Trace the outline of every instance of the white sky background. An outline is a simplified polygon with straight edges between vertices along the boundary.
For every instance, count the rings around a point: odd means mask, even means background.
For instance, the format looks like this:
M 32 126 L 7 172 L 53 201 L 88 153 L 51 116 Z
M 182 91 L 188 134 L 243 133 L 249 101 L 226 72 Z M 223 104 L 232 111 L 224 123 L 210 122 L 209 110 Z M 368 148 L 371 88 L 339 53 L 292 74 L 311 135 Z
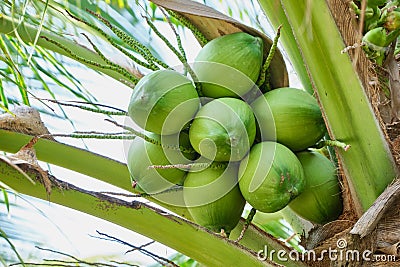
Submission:
M 40 209 L 43 214 L 37 211 L 21 199 L 10 198 L 10 200 L 31 208 L 24 211 L 29 219 L 22 222 L 14 221 L 18 227 L 25 227 L 20 223 L 26 223 L 27 228 L 33 227 L 41 235 L 46 243 L 45 247 L 66 252 L 83 259 L 103 255 L 116 255 L 113 259 L 121 261 L 128 260 L 132 262 L 139 259 L 142 265 L 154 264 L 153 260 L 137 253 L 123 254 L 129 249 L 108 241 L 99 240 L 89 235 L 96 235 L 96 230 L 103 232 L 139 246 L 151 240 L 142 236 L 107 222 L 88 216 L 42 201 L 32 201 L 36 208 Z M 101 76 L 90 70 L 76 68 L 71 70 L 90 92 L 95 95 L 99 102 L 126 110 L 131 93 L 131 89 L 115 80 L 105 76 Z M 109 132 L 121 130 L 104 121 L 104 116 L 72 108 L 65 108 L 68 115 L 75 123 L 76 130 L 85 131 L 93 130 Z M 125 153 L 124 142 L 120 140 L 99 140 L 85 139 L 84 142 L 91 151 L 125 162 Z M 57 177 L 69 181 L 85 188 L 93 188 L 93 179 L 77 173 L 55 166 L 51 166 L 51 173 Z M 70 133 L 74 130 L 69 122 L 42 115 L 43 120 L 52 133 Z M 200 47 L 190 33 L 181 35 L 189 62 L 193 61 Z M 160 244 L 153 244 L 148 248 L 164 257 L 168 257 L 175 252 Z M 63 138 L 58 141 L 81 147 L 83 144 L 81 140 Z M 179 62 L 173 54 L 169 53 L 170 57 L 165 58 L 171 66 L 174 61 L 178 66 Z M 269 32 L 271 31 L 264 16 L 259 12 L 259 19 Z M 291 84 L 299 84 L 295 76 L 289 65 Z M 95 190 L 111 190 L 103 183 L 97 183 Z M 217 6 L 219 10 L 226 10 L 225 6 L 218 1 L 208 1 Z M 164 33 L 170 31 L 167 25 L 158 23 L 160 31 Z M 58 258 L 56 254 L 47 254 L 47 258 Z M 38 251 L 33 248 L 27 248 L 28 251 L 34 254 Z M 239 19 L 239 15 L 233 11 L 232 17 Z M 20 244 L 16 242 L 16 247 L 24 247 L 28 244 Z M 15 220 L 11 209 L 10 220 Z M 161 54 L 167 55 L 166 51 L 157 51 Z M 0 212 L 5 213 L 5 208 L 0 207 Z M 119 118 L 119 122 L 124 123 L 124 118 Z M 249 20 L 244 20 L 245 24 L 251 24 Z M 39 97 L 49 98 L 45 94 Z M 47 165 L 41 165 L 47 170 Z M 250 6 L 247 11 L 252 12 Z M 174 40 L 173 36 L 170 40 Z

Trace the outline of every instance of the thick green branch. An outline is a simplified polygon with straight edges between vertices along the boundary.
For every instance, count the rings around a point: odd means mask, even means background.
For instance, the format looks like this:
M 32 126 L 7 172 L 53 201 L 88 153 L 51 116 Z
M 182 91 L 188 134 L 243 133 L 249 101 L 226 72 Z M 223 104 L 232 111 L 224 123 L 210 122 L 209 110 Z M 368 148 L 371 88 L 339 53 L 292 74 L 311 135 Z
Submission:
M 341 141 L 351 146 L 348 151 L 337 150 L 345 176 L 349 183 L 351 192 L 356 204 L 358 215 L 370 207 L 375 200 L 395 177 L 397 172 L 390 150 L 378 123 L 356 72 L 348 55 L 340 53 L 345 47 L 340 33 L 325 1 L 309 1 L 303 0 L 299 1 L 281 0 L 288 19 L 292 27 L 294 35 L 300 48 L 304 60 L 318 96 L 327 124 L 332 139 Z
M 35 145 L 35 149 L 39 160 L 63 167 L 80 173 L 97 179 L 128 191 L 133 191 L 130 181 L 130 175 L 128 170 L 126 164 L 114 160 L 89 151 L 57 142 L 41 138 Z M 24 145 L 27 144 L 32 137 L 27 135 L 9 131 L 0 130 L 0 150 L 8 152 L 15 153 Z M 190 218 L 190 216 L 187 209 L 173 206 L 165 206 L 169 209 L 179 215 Z
M 45 139 L 39 139 L 35 146 L 36 153 L 39 160 L 53 164 L 84 174 L 128 191 L 133 191 L 130 183 L 129 172 L 125 164 L 83 149 Z M 279 241 L 257 228 L 251 225 L 246 231 L 240 244 L 256 252 L 267 246 L 269 250 L 287 250 L 287 247 Z M 5 130 L 0 130 L 0 150 L 12 153 L 16 152 L 24 145 L 28 143 L 32 136 Z M 186 208 L 178 207 L 156 202 L 153 198 L 148 199 L 186 218 L 191 218 Z M 239 236 L 243 227 L 243 219 L 236 228 L 231 233 L 230 238 L 235 241 Z M 289 261 L 284 262 L 285 266 L 303 266 L 301 263 Z M 22 193 L 21 186 L 17 182 L 15 189 Z M 44 188 L 35 188 L 42 194 L 46 194 Z M 39 197 L 37 191 L 33 196 Z M 0 169 L 0 174 L 6 175 Z M 53 193 L 51 198 L 53 201 Z
M 50 201 L 109 221 L 158 241 L 187 255 L 208 266 L 276 266 L 275 264 L 261 261 L 256 257 L 255 253 L 236 243 L 220 236 L 209 232 L 203 228 L 184 219 L 169 214 L 138 201 L 129 202 L 100 193 L 86 190 L 56 179 L 52 176 L 52 180 L 57 186 L 52 191 Z M 33 185 L 24 176 L 9 165 L 0 160 L 0 181 L 4 182 L 12 187 L 17 188 L 19 193 L 25 194 L 45 200 L 49 198 L 40 183 Z M 39 175 L 25 166 L 25 169 L 29 174 L 33 178 Z

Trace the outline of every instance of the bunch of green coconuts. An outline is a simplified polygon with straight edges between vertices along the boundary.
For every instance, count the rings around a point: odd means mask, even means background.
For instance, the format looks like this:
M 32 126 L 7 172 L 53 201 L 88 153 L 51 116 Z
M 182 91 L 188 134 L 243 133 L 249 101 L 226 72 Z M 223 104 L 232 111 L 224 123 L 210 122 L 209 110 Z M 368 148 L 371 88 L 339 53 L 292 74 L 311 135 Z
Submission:
M 276 212 L 287 206 L 304 218 L 320 224 L 336 219 L 342 210 L 339 187 L 335 165 L 321 153 L 307 149 L 320 141 L 326 131 L 321 111 L 315 98 L 303 90 L 291 88 L 276 88 L 263 93 L 255 84 L 259 78 L 263 63 L 264 48 L 262 39 L 243 32 L 238 32 L 221 36 L 209 42 L 200 50 L 192 66 L 197 82 L 177 70 L 162 69 L 145 75 L 136 85 L 130 100 L 128 113 L 131 119 L 144 130 L 147 138 L 134 138 L 128 153 L 128 167 L 135 186 L 147 194 L 163 196 L 162 201 L 168 201 L 172 204 L 181 200 L 195 222 L 213 231 L 229 233 L 237 224 L 243 212 L 246 202 L 258 211 L 268 213 Z M 181 194 L 176 193 L 172 188 L 180 188 Z
M 364 16 L 364 22 L 363 37 L 362 41 L 365 45 L 363 47 L 368 56 L 375 61 L 378 65 L 382 65 L 385 59 L 386 53 L 390 44 L 398 38 L 400 34 L 400 0 L 366 0 L 366 6 Z M 356 13 L 360 18 L 362 13 L 361 6 L 361 0 L 352 1 L 351 4 Z M 395 54 L 399 54 L 400 50 L 396 48 Z

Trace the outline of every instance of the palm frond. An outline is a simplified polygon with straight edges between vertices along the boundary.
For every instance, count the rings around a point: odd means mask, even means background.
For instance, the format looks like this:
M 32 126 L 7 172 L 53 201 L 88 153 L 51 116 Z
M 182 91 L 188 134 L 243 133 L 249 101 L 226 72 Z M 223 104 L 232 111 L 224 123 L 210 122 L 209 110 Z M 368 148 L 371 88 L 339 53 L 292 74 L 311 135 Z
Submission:
M 47 92 L 49 98 L 55 98 L 63 95 L 60 91 L 70 92 L 69 98 L 93 103 L 97 101 L 92 92 L 83 87 L 82 83 L 75 78 L 69 69 L 76 66 L 76 62 L 67 59 L 54 53 L 35 45 L 39 32 L 33 41 L 33 45 L 24 43 L 17 33 L 15 37 L 0 35 L 2 54 L 0 58 L 0 74 L 3 78 L 0 87 L 0 94 L 2 105 L 7 108 L 10 104 L 7 100 L 12 98 L 20 103 L 30 104 L 29 93 L 34 96 L 43 93 L 37 93 L 38 90 Z M 12 1 L 1 0 L 0 12 L 4 14 L 11 14 L 15 20 L 13 25 L 16 29 L 22 21 L 41 29 L 46 29 L 64 36 L 70 36 L 77 39 L 82 31 L 91 33 L 90 37 L 95 42 L 100 42 L 103 38 L 102 50 L 110 50 L 104 43 L 104 37 L 93 29 L 73 19 L 67 15 L 66 10 L 71 13 L 94 25 L 99 24 L 99 21 L 85 10 L 93 10 L 116 27 L 124 29 L 125 33 L 148 48 L 155 57 L 160 58 L 155 49 L 150 34 L 147 30 L 143 18 L 138 17 L 141 12 L 137 4 L 128 3 L 128 1 L 112 1 L 108 3 L 88 1 Z M 117 44 L 133 53 L 132 48 L 111 33 L 110 38 Z M 67 120 L 68 116 L 60 105 L 59 109 Z M 16 86 L 19 91 L 19 96 L 14 94 Z M 110 32 L 107 28 L 103 30 Z M 78 67 L 85 69 L 82 65 Z M 147 9 L 149 4 L 145 5 Z

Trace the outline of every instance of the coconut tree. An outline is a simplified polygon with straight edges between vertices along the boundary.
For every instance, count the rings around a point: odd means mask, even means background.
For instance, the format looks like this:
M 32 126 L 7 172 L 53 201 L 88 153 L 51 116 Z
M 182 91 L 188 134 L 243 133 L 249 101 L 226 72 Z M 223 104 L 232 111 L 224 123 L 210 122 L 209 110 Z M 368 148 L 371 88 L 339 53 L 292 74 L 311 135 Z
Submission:
M 396 9 L 397 1 L 355 1 L 350 3 L 343 1 L 258 1 L 276 33 L 270 39 L 262 32 L 262 28 L 256 29 L 231 18 L 236 3 L 230 3 L 231 7 L 225 15 L 206 5 L 189 1 L 153 1 L 149 2 L 127 3 L 92 4 L 88 1 L 40 1 L 18 4 L 2 0 L 0 23 L 3 68 L 0 89 L 3 109 L 7 112 L 1 125 L 0 149 L 17 155 L 1 157 L 0 168 L 2 187 L 6 186 L 19 193 L 50 201 L 106 220 L 149 237 L 209 266 L 277 266 L 307 266 L 351 263 L 355 266 L 365 264 L 378 250 L 388 260 L 393 260 L 392 255 L 397 255 L 397 181 L 398 150 L 396 137 L 398 69 L 395 56 L 397 32 L 396 16 L 391 20 L 395 26 L 380 33 L 394 32 L 381 49 L 367 47 L 369 40 L 361 39 L 372 29 L 386 26 L 388 14 Z M 343 211 L 337 219 L 326 224 L 310 225 L 287 208 L 274 215 L 257 214 L 251 223 L 251 216 L 241 220 L 228 237 L 196 224 L 187 208 L 162 201 L 162 197 L 141 192 L 132 184 L 126 164 L 88 150 L 67 144 L 58 138 L 91 138 L 108 139 L 150 138 L 135 128 L 129 127 L 115 120 L 116 116 L 127 116 L 123 108 L 111 108 L 96 101 L 91 91 L 82 90 L 81 83 L 59 60 L 74 61 L 115 79 L 133 89 L 145 74 L 179 63 L 192 75 L 185 47 L 188 31 L 182 31 L 182 26 L 190 30 L 201 46 L 220 36 L 236 32 L 246 32 L 263 40 L 267 71 L 271 88 L 285 87 L 289 85 L 286 67 L 281 53 L 276 48 L 278 37 L 305 90 L 315 97 L 323 114 L 327 132 L 321 144 L 329 144 L 330 157 L 337 165 L 340 180 Z M 95 130 L 85 132 L 51 135 L 34 110 L 24 109 L 13 116 L 9 108 L 12 104 L 21 102 L 28 105 L 41 99 L 27 80 L 33 80 L 54 99 L 61 113 L 66 119 L 65 106 L 80 108 L 86 112 L 102 114 L 119 130 L 123 127 L 124 133 L 106 133 Z M 125 191 L 119 194 L 95 190 L 75 185 L 42 169 L 36 160 L 64 167 L 115 186 Z M 342 249 L 343 255 L 368 252 L 366 257 L 351 258 L 326 256 L 319 260 L 288 257 L 297 244 L 289 242 L 288 232 L 293 231 L 302 235 L 304 248 L 316 252 Z M 58 101 L 66 91 L 79 98 L 81 102 L 65 103 Z M 49 88 L 49 80 L 67 90 L 58 93 Z M 11 95 L 4 84 L 15 84 L 19 95 Z M 276 224 L 283 217 L 292 228 L 286 232 L 283 224 Z M 149 44 L 145 38 L 149 33 L 160 41 Z M 377 12 L 381 12 L 375 21 L 367 11 Z M 239 6 L 240 15 L 246 14 L 246 4 Z M 257 22 L 256 15 L 248 12 L 250 22 Z M 162 207 L 139 201 L 143 198 Z M 288 238 L 285 244 L 277 238 Z M 45 115 L 47 107 L 40 111 Z M 158 25 L 157 19 L 165 22 Z

